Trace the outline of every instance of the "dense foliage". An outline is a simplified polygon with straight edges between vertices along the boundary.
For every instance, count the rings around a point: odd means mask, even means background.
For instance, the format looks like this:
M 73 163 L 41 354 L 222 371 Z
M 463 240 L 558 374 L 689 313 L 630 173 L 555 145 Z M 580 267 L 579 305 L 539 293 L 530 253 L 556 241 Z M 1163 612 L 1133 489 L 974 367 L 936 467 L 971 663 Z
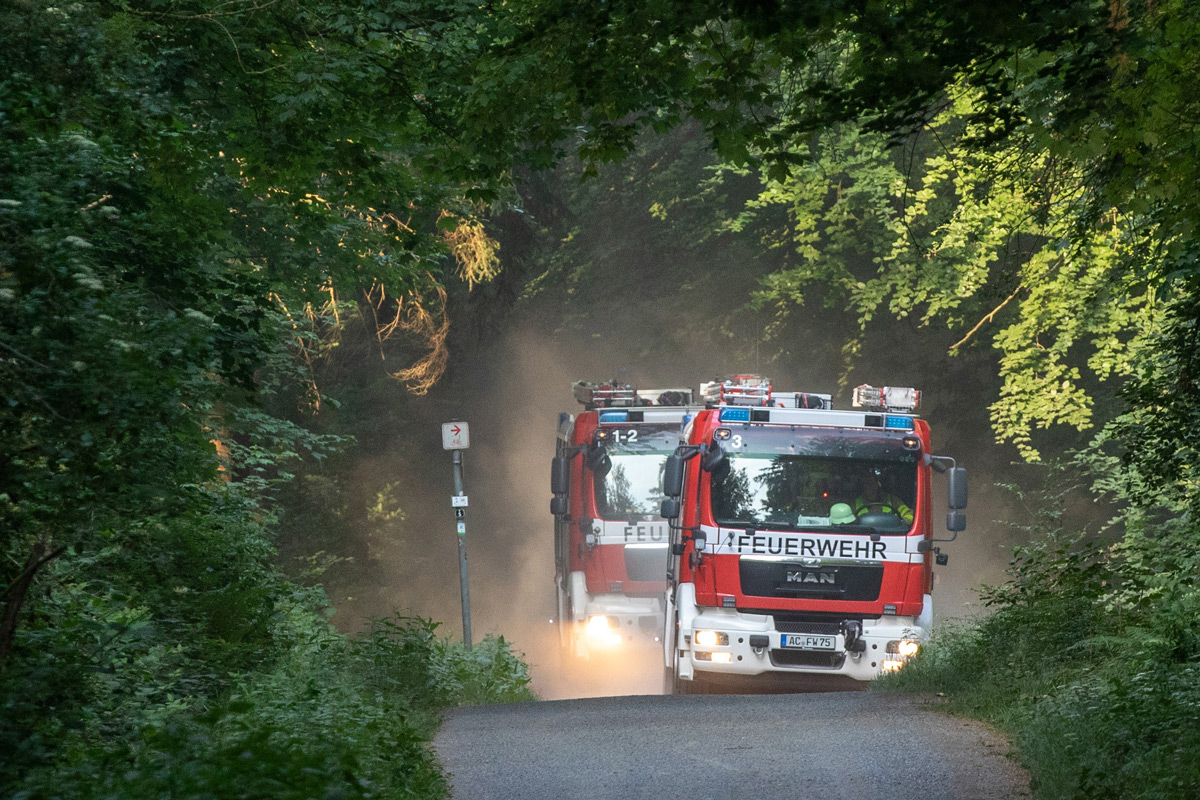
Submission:
M 477 200 L 496 193 L 503 154 L 489 154 L 486 166 L 457 142 L 440 104 L 461 85 L 455 72 L 477 37 L 476 26 L 446 24 L 466 8 L 443 3 L 153 2 L 6 3 L 0 11 L 0 545 L 4 558 L 0 571 L 0 792 L 9 797 L 246 796 L 439 796 L 443 780 L 424 747 L 437 709 L 454 703 L 521 697 L 528 677 L 501 640 L 465 655 L 418 623 L 347 640 L 329 629 L 321 593 L 289 583 L 273 564 L 277 489 L 296 471 L 351 444 L 343 435 L 306 431 L 310 413 L 329 404 L 313 368 L 350 320 L 367 319 L 377 353 L 400 378 L 420 387 L 443 366 L 444 279 L 488 277 L 494 258 L 471 216 Z

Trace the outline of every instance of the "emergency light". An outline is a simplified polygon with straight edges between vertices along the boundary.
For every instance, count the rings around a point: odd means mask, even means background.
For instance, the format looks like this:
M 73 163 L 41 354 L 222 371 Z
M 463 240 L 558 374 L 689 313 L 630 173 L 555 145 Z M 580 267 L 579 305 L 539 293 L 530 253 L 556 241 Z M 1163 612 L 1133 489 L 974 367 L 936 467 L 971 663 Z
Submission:
M 857 408 L 878 412 L 911 412 L 917 408 L 920 397 L 920 392 L 914 388 L 904 387 L 873 387 L 864 383 L 853 390 L 852 405 Z
M 770 405 L 771 395 L 771 380 L 756 375 L 744 374 L 720 381 L 705 382 L 700 385 L 701 396 L 706 403 L 714 404 L 763 406 Z
M 614 380 L 607 383 L 595 384 L 580 380 L 572 384 L 572 392 L 575 399 L 589 410 L 600 408 L 623 408 L 639 406 L 683 406 L 692 404 L 693 393 L 690 388 L 636 390 L 629 384 L 622 384 Z
M 785 392 L 773 393 L 771 380 L 755 375 L 746 374 L 719 381 L 714 381 L 701 384 L 700 389 L 703 400 L 710 405 L 764 406 L 786 408 L 820 409 L 829 410 L 833 408 L 831 395 L 800 392 Z

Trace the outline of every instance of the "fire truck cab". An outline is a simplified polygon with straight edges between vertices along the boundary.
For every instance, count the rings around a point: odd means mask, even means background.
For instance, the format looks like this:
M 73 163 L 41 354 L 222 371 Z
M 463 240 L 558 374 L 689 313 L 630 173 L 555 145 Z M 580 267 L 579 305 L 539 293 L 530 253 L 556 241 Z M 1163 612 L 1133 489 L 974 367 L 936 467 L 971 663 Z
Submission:
M 662 632 L 668 537 L 666 521 L 660 517 L 662 468 L 679 443 L 683 424 L 697 409 L 692 406 L 692 389 L 639 390 L 614 382 L 598 385 L 580 381 L 573 384 L 573 395 L 586 409 L 577 415 L 559 414 L 556 454 L 552 462 L 552 511 L 555 521 L 555 585 L 560 644 L 564 652 L 582 660 L 617 655 L 632 647 L 657 647 Z
M 966 471 L 949 458 L 932 454 L 929 424 L 913 414 L 921 393 L 911 388 L 861 386 L 854 390 L 853 410 L 833 410 L 830 394 L 775 393 L 767 379 L 747 375 L 700 385 L 706 407 L 688 423 L 683 443 L 665 463 L 662 514 L 669 522 L 670 554 L 664 628 L 665 692 L 692 693 L 731 682 L 788 683 L 799 688 L 852 688 L 902 666 L 929 636 L 932 625 L 932 565 L 947 560 L 934 543 L 953 540 L 965 527 Z M 934 471 L 948 473 L 948 539 L 933 539 L 931 483 Z

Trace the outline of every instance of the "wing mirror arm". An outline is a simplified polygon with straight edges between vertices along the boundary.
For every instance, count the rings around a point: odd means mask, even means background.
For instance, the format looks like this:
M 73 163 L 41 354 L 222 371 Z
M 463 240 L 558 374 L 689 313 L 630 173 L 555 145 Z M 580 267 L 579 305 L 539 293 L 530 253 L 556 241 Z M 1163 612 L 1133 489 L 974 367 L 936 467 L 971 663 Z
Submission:
M 956 461 L 952 457 L 940 456 L 927 453 L 922 456 L 924 464 L 931 467 L 934 471 L 940 474 L 944 474 L 949 468 L 956 466 Z

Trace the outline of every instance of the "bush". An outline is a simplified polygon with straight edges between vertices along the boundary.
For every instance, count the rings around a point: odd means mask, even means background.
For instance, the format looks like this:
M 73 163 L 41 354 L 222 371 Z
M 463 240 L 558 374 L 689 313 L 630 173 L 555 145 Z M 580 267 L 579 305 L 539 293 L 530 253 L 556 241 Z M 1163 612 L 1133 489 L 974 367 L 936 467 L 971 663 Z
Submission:
M 945 628 L 901 671 L 880 682 L 880 687 L 946 693 L 950 711 L 991 721 L 1012 736 L 1020 759 L 1029 767 L 1036 795 L 1047 800 L 1120 797 L 1124 800 L 1192 800 L 1200 795 L 1200 533 L 1185 514 L 1153 520 L 1138 512 L 1127 511 L 1124 537 L 1114 544 L 1089 543 L 1053 528 L 1016 552 L 1008 584 L 984 592 L 995 613 L 980 622 Z
M 377 621 L 362 637 L 345 637 L 299 606 L 279 620 L 277 640 L 291 642 L 291 649 L 270 672 L 236 678 L 229 692 L 203 710 L 196 707 L 144 714 L 132 723 L 133 733 L 113 740 L 76 738 L 55 760 L 29 772 L 9 794 L 15 798 L 69 798 L 73 800 L 124 800 L 131 797 L 170 797 L 174 800 L 277 798 L 441 798 L 447 793 L 444 778 L 427 745 L 443 708 L 454 704 L 530 700 L 528 670 L 502 638 L 487 638 L 468 653 L 461 645 L 436 636 L 436 623 L 421 619 L 397 618 Z

